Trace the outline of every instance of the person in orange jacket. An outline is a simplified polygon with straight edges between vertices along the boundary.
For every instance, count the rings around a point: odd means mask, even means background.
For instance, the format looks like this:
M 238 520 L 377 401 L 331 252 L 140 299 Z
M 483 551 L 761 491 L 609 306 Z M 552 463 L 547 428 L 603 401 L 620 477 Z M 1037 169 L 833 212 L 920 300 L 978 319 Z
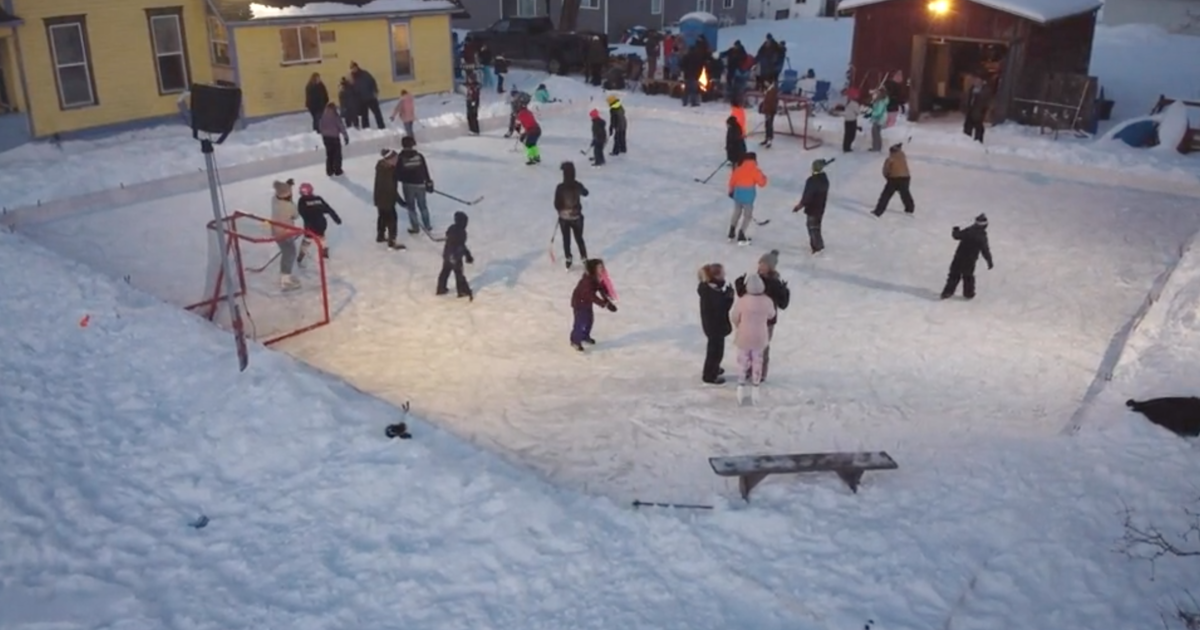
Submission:
M 730 115 L 737 120 L 738 125 L 741 130 L 742 136 L 744 138 L 748 137 L 747 119 L 745 111 L 739 102 L 735 102 L 731 107 Z
M 757 188 L 767 186 L 768 179 L 758 166 L 756 153 L 748 152 L 734 168 L 729 180 L 729 196 L 734 202 L 734 208 L 731 220 L 728 237 L 731 242 L 736 238 L 738 245 L 748 245 L 751 241 L 744 235 L 753 218 L 754 203 L 756 198 Z M 738 228 L 739 218 L 742 223 Z

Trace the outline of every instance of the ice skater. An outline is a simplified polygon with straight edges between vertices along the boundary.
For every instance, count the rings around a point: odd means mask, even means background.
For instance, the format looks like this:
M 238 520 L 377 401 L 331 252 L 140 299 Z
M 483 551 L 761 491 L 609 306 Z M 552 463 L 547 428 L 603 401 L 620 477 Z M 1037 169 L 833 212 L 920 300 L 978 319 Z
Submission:
M 744 155 L 742 161 L 736 164 L 729 178 L 728 195 L 734 202 L 734 207 L 730 222 L 728 237 L 731 242 L 736 238 L 738 245 L 748 245 L 750 240 L 745 233 L 753 219 L 754 204 L 758 188 L 767 186 L 768 180 L 757 164 L 757 155 L 750 151 Z
M 757 405 L 759 388 L 763 379 L 764 354 L 770 342 L 768 326 L 768 322 L 776 316 L 776 309 L 771 299 L 765 295 L 765 286 L 758 274 L 749 274 L 746 278 L 746 294 L 737 300 L 731 311 L 731 322 L 735 331 L 735 345 L 738 350 L 739 382 L 737 393 L 739 403 L 745 402 L 748 384 L 752 386 L 750 390 L 750 401 Z
M 913 216 L 915 211 L 914 202 L 910 192 L 911 177 L 902 142 L 891 146 L 882 168 L 882 174 L 885 179 L 885 187 L 881 193 L 873 213 L 876 218 L 881 217 L 886 210 L 893 195 L 898 193 L 901 198 L 906 216 Z
M 558 222 L 561 233 L 566 269 L 570 270 L 573 265 L 571 242 L 572 234 L 581 257 L 585 261 L 588 257 L 583 234 L 584 230 L 584 219 L 581 199 L 589 195 L 588 189 L 576 179 L 576 171 L 574 163 L 568 161 L 561 163 L 562 182 L 557 185 L 554 196 L 554 207 L 558 214 Z
M 298 217 L 298 211 L 293 199 L 294 180 L 273 181 L 274 194 L 271 207 L 271 228 L 272 236 L 280 251 L 280 285 L 283 290 L 288 291 L 300 288 L 300 283 L 292 274 L 297 255 L 295 229 L 290 229 Z
M 591 121 L 592 142 L 590 146 L 593 153 L 591 160 L 592 166 L 601 166 L 605 164 L 605 147 L 607 140 L 607 134 L 605 130 L 605 122 L 597 109 L 593 109 L 588 113 Z
M 738 122 L 737 118 L 731 116 L 726 119 L 726 138 L 725 143 L 726 160 L 729 165 L 734 169 L 741 162 L 747 151 L 745 140 L 741 127 Z
M 985 214 L 979 214 L 972 225 L 964 229 L 955 226 L 952 230 L 952 237 L 959 242 L 950 266 L 947 281 L 940 298 L 944 300 L 953 296 L 956 292 L 960 281 L 962 282 L 964 299 L 971 300 L 976 294 L 975 269 L 978 259 L 982 255 L 990 271 L 994 266 L 987 235 L 988 220 Z
M 609 109 L 610 120 L 609 129 L 609 133 L 613 138 L 613 143 L 611 155 L 616 156 L 622 154 L 627 153 L 627 130 L 628 126 L 625 107 L 616 95 L 609 95 L 606 99 Z
M 526 148 L 527 165 L 533 165 L 541 163 L 540 151 L 537 145 L 542 132 L 534 114 L 527 106 L 523 106 L 517 113 L 516 117 L 517 125 L 520 130 L 520 139 L 524 144 Z
M 469 132 L 473 135 L 480 135 L 480 129 L 478 117 L 481 95 L 481 87 L 473 72 L 467 74 L 466 85 L 466 115 Z
M 467 236 L 468 216 L 465 212 L 457 211 L 454 215 L 454 223 L 446 232 L 445 243 L 443 249 L 443 266 L 437 280 L 436 295 L 440 296 L 448 293 L 447 287 L 449 276 L 453 273 L 455 278 L 457 297 L 461 298 L 465 297 L 473 302 L 473 293 L 463 272 L 463 264 L 473 264 L 474 260 L 473 256 L 467 245 Z
M 702 382 L 714 385 L 721 385 L 726 382 L 721 364 L 724 357 L 725 340 L 733 331 L 730 315 L 734 302 L 734 290 L 726 280 L 723 266 L 718 263 L 711 263 L 700 268 L 698 289 L 701 326 L 707 341 L 705 359 L 702 371 Z
M 794 207 L 793 212 L 803 211 L 806 216 L 806 226 L 810 241 L 811 254 L 816 255 L 825 249 L 822 232 L 822 225 L 830 184 L 824 170 L 827 163 L 824 159 L 818 159 L 813 162 L 811 167 L 812 173 L 806 181 L 800 202 Z
M 313 185 L 309 183 L 302 183 L 299 187 L 300 196 L 297 202 L 298 211 L 303 222 L 306 233 L 303 239 L 297 259 L 297 264 L 302 264 L 311 245 L 311 240 L 307 232 L 317 236 L 319 254 L 324 258 L 329 259 L 329 248 L 325 243 L 325 236 L 328 224 L 326 216 L 330 218 L 338 225 L 343 224 L 340 216 L 328 204 L 322 197 L 315 195 Z
M 432 232 L 430 213 L 427 200 L 428 193 L 432 193 L 435 188 L 429 172 L 427 161 L 423 155 L 415 149 L 416 141 L 412 136 L 406 136 L 401 140 L 402 149 L 398 155 L 395 176 L 401 187 L 403 196 L 407 201 L 407 210 L 410 226 L 408 230 L 409 234 L 416 234 L 423 229 L 427 234 Z M 418 224 L 418 209 L 420 214 L 420 221 Z
M 326 158 L 326 176 L 334 177 L 343 175 L 343 146 L 349 144 L 349 139 L 347 129 L 339 113 L 335 104 L 329 102 L 318 124 L 318 129 L 323 141 Z
M 580 353 L 584 351 L 583 344 L 593 345 L 597 343 L 591 336 L 594 320 L 594 306 L 598 305 L 615 313 L 618 309 L 605 287 L 602 278 L 605 272 L 603 260 L 598 259 L 587 259 L 585 263 L 585 270 L 572 293 L 571 302 L 573 314 L 572 330 L 570 336 L 570 346 Z
M 396 205 L 407 207 L 408 203 L 397 190 L 396 169 L 399 155 L 394 151 L 386 149 L 381 151 L 381 159 L 377 162 L 373 186 L 373 200 L 377 210 L 376 243 L 387 243 L 388 247 L 394 250 L 404 250 L 407 246 L 396 242 L 398 217 Z

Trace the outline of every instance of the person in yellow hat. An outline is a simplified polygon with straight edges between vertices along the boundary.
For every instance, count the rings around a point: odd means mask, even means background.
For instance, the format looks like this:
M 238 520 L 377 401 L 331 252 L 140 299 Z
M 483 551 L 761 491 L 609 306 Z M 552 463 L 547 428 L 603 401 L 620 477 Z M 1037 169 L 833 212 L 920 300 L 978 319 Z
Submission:
M 626 136 L 627 128 L 627 122 L 626 113 L 622 103 L 616 95 L 610 95 L 605 99 L 609 106 L 610 119 L 609 128 L 609 135 L 613 137 L 613 143 L 611 155 L 616 156 L 627 152 Z

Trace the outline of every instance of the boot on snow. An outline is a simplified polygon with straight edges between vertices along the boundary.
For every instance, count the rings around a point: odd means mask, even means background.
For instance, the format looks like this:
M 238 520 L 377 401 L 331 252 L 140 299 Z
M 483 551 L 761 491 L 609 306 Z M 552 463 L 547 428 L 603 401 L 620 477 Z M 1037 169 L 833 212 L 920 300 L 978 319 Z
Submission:
M 737 235 L 736 226 L 730 226 L 728 234 L 728 240 L 733 243 Z
M 568 271 L 572 269 L 573 264 L 573 258 L 568 256 L 565 260 L 565 266 Z
M 401 243 L 397 243 L 394 241 L 388 241 L 388 247 L 393 250 L 403 250 L 407 249 L 406 245 Z

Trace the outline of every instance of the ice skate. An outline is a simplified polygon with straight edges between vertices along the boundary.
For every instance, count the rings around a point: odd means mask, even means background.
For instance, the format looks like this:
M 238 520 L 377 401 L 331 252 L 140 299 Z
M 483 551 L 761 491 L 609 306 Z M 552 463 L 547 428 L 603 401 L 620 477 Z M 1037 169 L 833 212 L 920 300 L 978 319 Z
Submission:
M 572 257 L 567 257 L 565 260 L 565 268 L 569 271 L 570 271 L 573 265 L 573 261 Z
M 282 290 L 286 291 L 295 290 L 300 288 L 300 282 L 290 274 L 282 274 L 280 278 L 280 285 Z
M 737 398 L 739 405 L 745 404 L 747 397 L 747 386 L 744 384 L 739 384 L 737 387 Z
M 728 234 L 728 239 L 730 243 L 734 242 L 737 235 L 736 227 L 730 226 Z
M 743 230 L 738 230 L 737 235 L 737 244 L 740 246 L 747 246 L 751 243 L 751 239 L 746 237 Z
M 581 353 L 585 351 L 582 345 L 578 343 L 572 343 L 571 346 L 574 350 Z
M 760 385 L 755 385 L 751 386 L 750 395 L 750 401 L 751 405 L 756 406 L 759 404 L 760 396 Z

